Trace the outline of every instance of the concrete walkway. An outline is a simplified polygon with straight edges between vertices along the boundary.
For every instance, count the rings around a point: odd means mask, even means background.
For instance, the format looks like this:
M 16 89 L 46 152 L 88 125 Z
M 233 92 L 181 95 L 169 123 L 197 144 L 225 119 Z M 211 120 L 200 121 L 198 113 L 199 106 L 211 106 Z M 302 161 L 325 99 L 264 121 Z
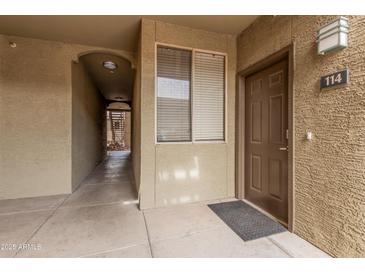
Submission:
M 203 203 L 199 203 L 141 211 L 137 207 L 137 197 L 132 183 L 131 164 L 127 153 L 113 153 L 88 176 L 76 192 L 70 195 L 8 200 L 0 200 L 0 257 L 327 257 L 329 256 L 292 233 L 286 232 L 247 242 L 242 240 Z

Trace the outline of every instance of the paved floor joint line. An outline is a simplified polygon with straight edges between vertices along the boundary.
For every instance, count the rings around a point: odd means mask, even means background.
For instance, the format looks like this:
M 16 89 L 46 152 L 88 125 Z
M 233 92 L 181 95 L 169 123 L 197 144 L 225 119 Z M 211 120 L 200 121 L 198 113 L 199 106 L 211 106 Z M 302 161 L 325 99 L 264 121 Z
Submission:
M 123 247 L 111 249 L 95 252 L 86 254 L 86 255 L 79 256 L 79 258 L 91 257 L 92 256 L 106 253 L 122 250 L 124 250 L 129 248 L 136 247 L 140 245 L 144 245 L 144 243 L 137 243 L 139 244 L 134 244 L 125 246 Z
M 153 259 L 154 257 L 151 241 L 150 238 L 150 236 L 147 223 L 145 215 L 143 211 L 142 212 L 143 216 L 146 230 L 148 240 L 151 256 Z
M 29 242 L 36 234 L 48 221 L 64 203 L 68 200 L 71 195 L 69 195 L 69 196 L 65 198 L 63 202 L 55 208 L 54 209 L 51 213 L 35 230 L 31 235 L 24 243 L 24 244 L 28 244 Z M 13 258 L 14 258 L 19 254 L 20 250 L 19 248 L 15 254 L 14 254 Z
M 292 258 L 296 257 L 295 256 L 280 244 L 276 241 L 273 239 L 269 237 L 266 238 L 271 242 L 286 254 L 290 257 Z
M 212 227 L 195 231 L 191 231 L 184 234 L 173 236 L 163 238 L 154 240 L 150 242 L 157 243 L 165 241 L 178 239 L 182 239 L 197 235 L 203 233 L 212 231 L 220 229 L 225 228 L 225 227 L 231 230 L 231 228 L 230 228 L 224 224 L 220 225 L 216 225 Z M 240 239 L 244 242 L 246 242 L 242 240 L 243 239 Z M 234 231 L 231 232 L 235 233 Z

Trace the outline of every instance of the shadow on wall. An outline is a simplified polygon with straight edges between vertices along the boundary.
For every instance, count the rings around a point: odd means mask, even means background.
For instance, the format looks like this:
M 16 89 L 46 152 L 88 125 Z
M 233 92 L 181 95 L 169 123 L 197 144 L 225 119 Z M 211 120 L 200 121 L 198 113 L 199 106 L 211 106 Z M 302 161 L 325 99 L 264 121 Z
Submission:
M 72 150 L 72 188 L 74 191 L 79 184 L 106 156 L 106 128 L 105 115 L 106 107 L 105 100 L 95 85 L 93 80 L 88 73 L 85 67 L 82 63 L 72 63 Z

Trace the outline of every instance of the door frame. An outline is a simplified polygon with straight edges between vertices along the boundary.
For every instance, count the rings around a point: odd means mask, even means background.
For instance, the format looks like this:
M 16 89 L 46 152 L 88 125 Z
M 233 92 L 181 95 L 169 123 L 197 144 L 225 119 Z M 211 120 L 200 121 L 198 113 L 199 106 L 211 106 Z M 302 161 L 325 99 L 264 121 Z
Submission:
M 282 60 L 288 60 L 288 130 L 289 134 L 288 139 L 288 218 L 288 230 L 292 232 L 294 229 L 294 219 L 295 215 L 294 208 L 294 178 L 295 174 L 294 157 L 294 107 L 294 94 L 293 85 L 294 63 L 294 44 L 290 44 L 282 49 L 254 64 L 243 70 L 238 72 L 236 80 L 237 85 L 236 90 L 236 120 L 235 124 L 236 132 L 236 140 L 235 144 L 236 158 L 236 181 L 235 194 L 237 199 L 245 199 L 244 180 L 245 176 L 245 138 L 246 134 L 245 129 L 245 79 L 250 75 L 268 67 Z

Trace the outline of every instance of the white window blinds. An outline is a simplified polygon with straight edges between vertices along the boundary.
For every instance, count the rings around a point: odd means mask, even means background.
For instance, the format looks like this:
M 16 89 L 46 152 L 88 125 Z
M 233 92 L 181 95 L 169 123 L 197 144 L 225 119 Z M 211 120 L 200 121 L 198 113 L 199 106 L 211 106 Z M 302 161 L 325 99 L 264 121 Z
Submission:
M 157 80 L 157 142 L 164 142 L 214 141 L 225 141 L 225 56 L 199 51 L 195 51 L 173 48 L 162 46 L 157 46 Z M 193 105 L 193 113 L 191 110 Z
M 193 103 L 194 109 L 193 113 L 194 117 L 194 139 L 197 141 L 213 141 L 215 140 L 220 141 L 224 140 L 224 134 L 225 92 L 225 56 L 200 52 L 196 52 L 194 58 L 194 78 Z
M 168 142 L 191 141 L 191 69 L 192 55 L 191 51 L 164 47 L 158 47 L 157 50 L 157 142 Z

